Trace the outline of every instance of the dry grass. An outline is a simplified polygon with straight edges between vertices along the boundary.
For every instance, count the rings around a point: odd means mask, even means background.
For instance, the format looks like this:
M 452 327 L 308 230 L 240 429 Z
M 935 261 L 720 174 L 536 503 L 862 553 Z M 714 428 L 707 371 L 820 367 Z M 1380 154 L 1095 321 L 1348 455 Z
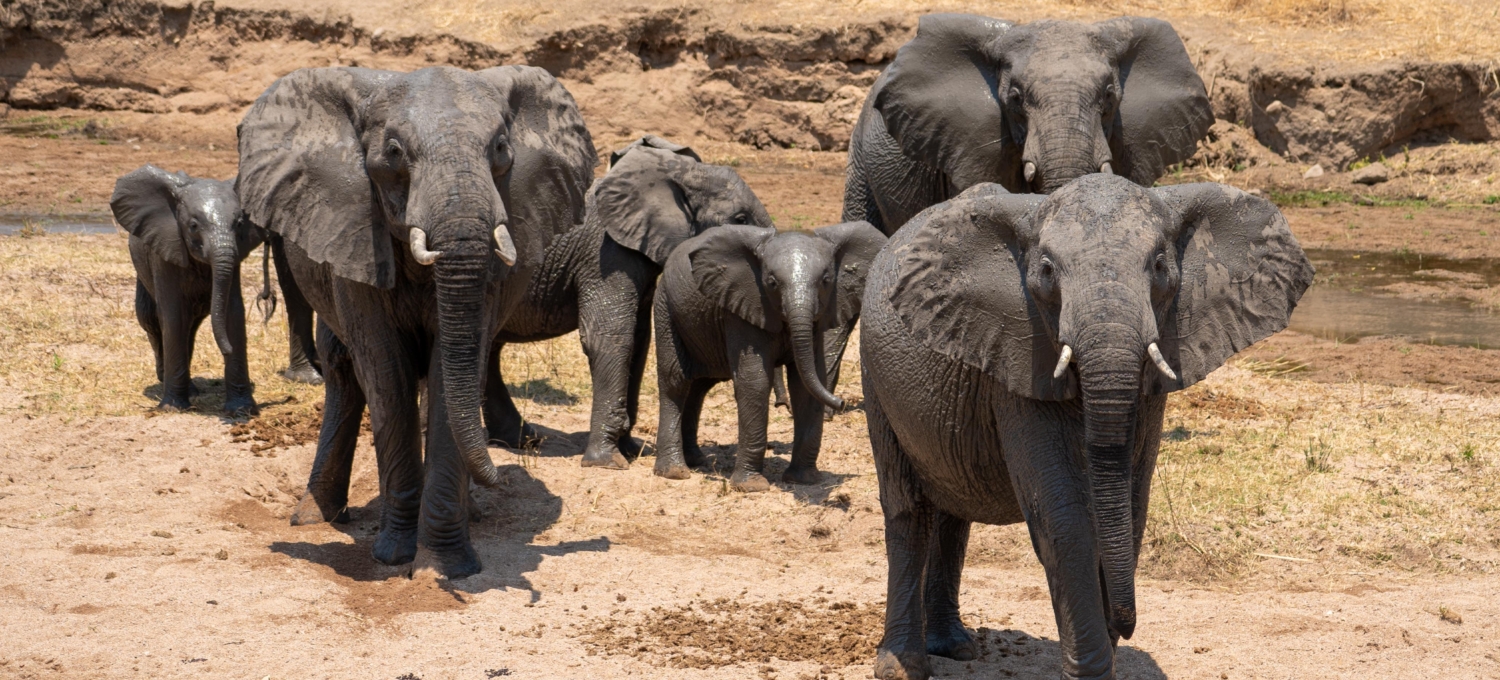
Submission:
M 1322 384 L 1286 379 L 1249 364 L 1224 370 L 1170 401 L 1142 568 L 1147 576 L 1222 583 L 1263 575 L 1363 572 L 1488 572 L 1496 567 L 1496 537 L 1500 535 L 1500 400 L 1356 383 Z M 0 410 L 35 415 L 85 416 L 146 414 L 155 403 L 150 352 L 133 314 L 133 275 L 122 236 L 0 237 L 0 382 Z M 729 494 L 717 472 L 691 483 L 701 497 L 703 522 L 686 518 L 669 548 L 717 554 L 736 541 L 724 533 L 725 520 L 742 515 L 748 525 L 775 513 L 786 551 L 880 544 L 878 502 L 861 412 L 855 410 L 827 425 L 823 465 L 833 476 L 820 487 L 797 492 L 797 501 Z M 507 347 L 502 370 L 526 417 L 575 441 L 547 455 L 570 455 L 587 426 L 590 376 L 575 335 L 549 342 Z M 321 390 L 286 382 L 273 373 L 285 365 L 285 326 L 280 318 L 250 331 L 251 374 L 267 416 L 286 428 L 316 417 Z M 648 547 L 661 541 L 631 515 L 652 508 L 653 485 L 610 491 L 613 497 L 552 529 L 561 536 L 608 530 L 625 542 Z M 982 527 L 975 530 L 971 561 L 1020 565 L 1033 559 L 1022 527 Z M 730 386 L 721 385 L 708 398 L 703 423 L 706 451 L 725 462 L 732 455 L 735 414 Z M 221 394 L 211 383 L 222 371 L 216 352 L 200 350 L 193 370 L 205 392 L 195 405 L 208 416 L 216 415 Z M 771 415 L 772 475 L 784 467 L 790 441 L 791 419 L 779 408 Z M 655 435 L 655 369 L 648 369 L 637 435 L 649 443 Z M 840 395 L 858 405 L 857 337 L 846 356 Z M 260 282 L 247 266 L 247 297 Z M 197 346 L 213 349 L 205 327 Z M 204 427 L 231 427 L 213 420 Z
M 1212 20 L 1212 32 L 1253 43 L 1262 51 L 1295 58 L 1358 61 L 1386 59 L 1460 59 L 1492 61 L 1500 50 L 1500 6 L 1485 0 L 957 0 L 934 5 L 903 0 L 837 0 L 814 3 L 780 0 L 764 3 L 701 3 L 678 1 L 639 2 L 631 7 L 677 7 L 701 11 L 720 24 L 837 24 L 881 15 L 939 11 L 964 11 L 1021 20 L 1052 17 L 1090 20 L 1121 15 L 1148 15 L 1206 28 L 1201 19 Z M 433 0 L 417 10 L 433 27 L 497 44 L 511 44 L 527 36 L 579 23 L 580 17 L 600 16 L 597 4 L 581 2 L 539 2 L 535 0 Z

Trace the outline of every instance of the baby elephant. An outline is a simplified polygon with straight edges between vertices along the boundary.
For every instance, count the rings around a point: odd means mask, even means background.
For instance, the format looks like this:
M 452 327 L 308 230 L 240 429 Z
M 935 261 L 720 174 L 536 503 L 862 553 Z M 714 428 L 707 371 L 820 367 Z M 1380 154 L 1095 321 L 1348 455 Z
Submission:
M 801 380 L 788 380 L 794 421 L 792 462 L 782 478 L 790 483 L 809 484 L 818 481 L 817 461 L 825 406 L 840 410 L 844 403 L 827 388 L 830 364 L 840 356 L 857 319 L 868 266 L 887 238 L 867 222 L 850 222 L 804 232 L 777 233 L 774 229 L 748 226 L 721 226 L 686 241 L 668 259 L 657 295 L 655 314 L 660 408 L 655 474 L 681 480 L 705 460 L 697 444 L 697 427 L 705 395 L 713 385 L 732 378 L 738 410 L 739 442 L 731 483 L 737 491 L 764 491 L 770 485 L 762 473 L 773 368 L 790 364 Z
M 243 219 L 233 182 L 192 178 L 183 173 L 170 173 L 149 164 L 118 178 L 110 204 L 116 223 L 130 233 L 129 250 L 137 273 L 136 314 L 154 350 L 157 376 L 163 386 L 160 408 L 189 409 L 191 392 L 190 370 L 195 335 L 205 317 L 211 318 L 216 343 L 224 357 L 226 396 L 223 410 L 231 414 L 257 414 L 247 363 L 245 322 L 240 280 L 240 262 L 264 240 L 263 231 Z

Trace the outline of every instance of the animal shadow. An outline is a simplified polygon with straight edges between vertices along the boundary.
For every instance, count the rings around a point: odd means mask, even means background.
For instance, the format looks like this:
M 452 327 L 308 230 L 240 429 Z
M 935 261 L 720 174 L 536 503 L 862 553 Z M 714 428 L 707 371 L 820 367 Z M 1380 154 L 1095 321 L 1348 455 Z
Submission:
M 819 482 L 809 485 L 793 484 L 783 481 L 783 474 L 790 463 L 792 445 L 788 442 L 769 441 L 762 472 L 774 487 L 792 494 L 796 500 L 808 505 L 819 506 L 829 505 L 840 507 L 839 501 L 833 500 L 843 482 L 855 476 L 821 470 Z M 700 441 L 700 448 L 707 461 L 697 469 L 711 480 L 720 481 L 727 485 L 729 478 L 733 473 L 737 445 L 722 445 L 712 440 Z
M 576 395 L 552 385 L 548 378 L 526 380 L 525 382 L 514 384 L 508 384 L 507 388 L 512 397 L 525 399 L 544 405 L 553 405 L 570 406 L 580 404 L 580 398 Z
M 191 381 L 190 409 L 181 412 L 218 418 L 226 422 L 236 422 L 246 420 L 249 415 L 227 415 L 222 412 L 227 392 L 223 378 L 214 378 L 194 377 Z M 160 402 L 165 392 L 163 383 L 157 382 L 142 389 L 141 394 L 155 402 Z M 258 402 L 258 406 L 267 406 L 262 402 Z
M 980 649 L 979 657 L 971 662 L 960 662 L 934 656 L 930 657 L 934 676 L 987 678 L 998 677 L 1055 677 L 1063 661 L 1059 643 L 1054 640 L 1038 638 L 1019 630 L 998 630 L 981 627 L 974 633 Z M 1166 680 L 1167 676 L 1148 653 L 1122 642 L 1116 649 L 1116 676 L 1122 680 Z
M 537 569 L 544 556 L 561 556 L 577 552 L 607 552 L 613 544 L 607 537 L 547 545 L 535 545 L 534 539 L 558 520 L 562 511 L 562 500 L 521 465 L 497 465 L 500 481 L 495 488 L 471 487 L 471 539 L 485 569 L 480 574 L 443 584 L 445 589 L 473 594 L 496 589 L 518 588 L 530 591 L 532 602 L 541 597 L 526 576 Z M 378 498 L 365 505 L 349 509 L 349 522 L 331 525 L 352 538 L 353 542 L 331 542 L 321 543 L 278 541 L 271 544 L 270 550 L 295 559 L 326 566 L 342 577 L 357 581 L 383 581 L 392 577 L 411 574 L 412 565 L 386 566 L 375 561 L 370 553 L 380 525 L 380 502 Z

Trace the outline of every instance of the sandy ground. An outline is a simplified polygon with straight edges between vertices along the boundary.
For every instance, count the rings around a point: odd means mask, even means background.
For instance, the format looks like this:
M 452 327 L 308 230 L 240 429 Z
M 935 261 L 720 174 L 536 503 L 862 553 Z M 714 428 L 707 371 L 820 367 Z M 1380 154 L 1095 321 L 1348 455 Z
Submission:
M 129 309 L 130 272 L 120 236 L 0 237 L 8 328 L 0 330 L 0 345 L 12 353 L 0 381 L 0 535 L 12 551 L 0 578 L 0 677 L 490 678 L 868 678 L 884 600 L 885 565 L 878 497 L 859 410 L 829 423 L 818 487 L 777 486 L 763 495 L 730 494 L 719 472 L 675 483 L 650 476 L 649 458 L 624 473 L 580 469 L 577 459 L 587 428 L 587 379 L 574 337 L 519 349 L 505 366 L 523 411 L 551 437 L 538 452 L 491 449 L 506 484 L 479 492 L 475 542 L 487 569 L 476 577 L 452 583 L 377 565 L 367 556 L 378 510 L 373 457 L 365 441 L 355 467 L 352 523 L 293 528 L 286 523 L 313 457 L 311 443 L 266 448 L 212 414 L 215 357 L 195 362 L 204 413 L 152 414 L 146 347 Z M 1493 352 L 1372 340 L 1348 346 L 1286 332 L 1172 402 L 1139 593 L 1141 622 L 1119 659 L 1126 678 L 1500 677 L 1497 611 L 1500 521 L 1500 402 L 1488 389 L 1500 374 Z M 976 528 L 962 596 L 966 623 L 985 641 L 986 655 L 973 663 L 935 662 L 938 677 L 1052 677 L 1059 661 L 1045 581 L 1021 526 Z M 0 212 L 100 212 L 115 176 L 148 160 L 210 176 L 233 173 L 234 155 L 211 138 L 171 142 L 0 136 L 0 154 L 21 161 L 0 169 Z M 1453 257 L 1496 257 L 1500 217 L 1483 209 L 1385 208 L 1289 208 L 1293 228 L 1307 246 L 1385 252 L 1405 247 Z M 784 226 L 814 226 L 837 220 L 842 155 L 707 144 L 698 148 L 711 161 L 735 164 Z M 252 369 L 268 421 L 279 417 L 306 430 L 318 393 L 272 376 L 284 356 L 280 320 L 252 333 Z M 731 455 L 735 420 L 727 388 L 711 394 L 702 436 L 721 459 Z M 772 477 L 788 463 L 791 421 L 779 410 L 772 421 Z M 654 436 L 655 398 L 649 375 L 638 437 Z M 1263 365 L 1289 357 L 1307 359 L 1313 369 L 1282 374 Z M 33 323 L 52 295 L 74 296 L 57 317 Z M 849 363 L 840 394 L 858 404 L 857 364 Z M 68 345 L 51 340 L 58 332 L 92 324 Z

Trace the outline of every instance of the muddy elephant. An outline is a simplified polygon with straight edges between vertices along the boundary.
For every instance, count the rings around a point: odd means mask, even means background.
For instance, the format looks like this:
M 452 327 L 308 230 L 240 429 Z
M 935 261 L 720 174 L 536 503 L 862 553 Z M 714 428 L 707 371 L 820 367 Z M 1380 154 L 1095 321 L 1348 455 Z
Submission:
M 997 185 L 982 184 L 920 214 L 892 239 L 873 264 L 864 299 L 861 350 L 865 404 L 885 520 L 889 567 L 885 634 L 876 661 L 877 678 L 928 678 L 928 654 L 970 660 L 976 644 L 960 620 L 957 596 L 971 522 L 998 524 L 1026 522 L 1039 560 L 1045 568 L 1059 631 L 1064 678 L 1114 678 L 1114 645 L 1132 634 L 1137 622 L 1134 583 L 1167 393 L 1197 383 L 1234 353 L 1285 327 L 1314 270 L 1273 204 L 1224 185 L 1198 184 L 1146 189 L 1119 177 L 1095 174 L 1080 179 L 1050 195 L 1010 195 Z
M 798 379 L 786 379 L 794 420 L 792 458 L 783 480 L 798 484 L 816 483 L 820 476 L 816 464 L 821 442 L 824 408 L 841 409 L 844 402 L 830 391 L 829 368 L 841 354 L 858 317 L 868 266 L 887 238 L 867 222 L 851 222 L 807 231 L 778 232 L 773 229 L 749 226 L 720 226 L 683 243 L 668 260 L 657 295 L 655 317 L 660 404 L 655 474 L 681 480 L 705 460 L 697 442 L 698 421 L 706 394 L 717 383 L 732 379 L 738 414 L 739 439 L 731 485 L 738 491 L 762 491 L 770 487 L 763 471 L 769 399 L 774 366 L 789 366 Z
M 843 220 L 867 220 L 889 235 L 920 211 L 981 182 L 999 183 L 1014 193 L 1050 193 L 1079 176 L 1099 172 L 1117 174 L 1148 188 L 1173 164 L 1190 157 L 1214 120 L 1203 84 L 1177 33 L 1166 21 L 1128 16 L 1092 24 L 1063 21 L 1041 21 L 1023 24 L 966 14 L 934 14 L 921 17 L 916 36 L 904 46 L 872 87 L 852 134 L 847 165 Z
M 130 233 L 128 247 L 137 275 L 135 308 L 138 321 L 146 332 L 155 357 L 156 375 L 163 388 L 159 408 L 188 410 L 193 389 L 190 372 L 195 338 L 202 321 L 210 317 L 215 340 L 225 362 L 225 413 L 248 415 L 258 413 L 247 365 L 245 319 L 240 280 L 240 264 L 263 240 L 263 231 L 243 219 L 232 181 L 193 178 L 181 172 L 171 173 L 149 164 L 119 177 L 109 203 L 116 223 Z
M 322 430 L 306 496 L 293 514 L 293 523 L 334 519 L 346 506 L 349 466 L 364 409 L 368 405 L 380 480 L 382 518 L 372 555 L 387 565 L 411 562 L 420 544 L 431 552 L 434 569 L 455 579 L 482 569 L 469 537 L 469 478 L 486 487 L 498 483 L 481 414 L 490 344 L 516 307 L 551 240 L 579 221 L 598 157 L 571 94 L 538 67 L 505 66 L 474 72 L 440 66 L 406 73 L 354 68 L 304 68 L 280 79 L 258 98 L 239 125 L 240 197 L 248 218 L 281 236 L 291 277 L 328 331 L 318 337 L 326 394 Z M 428 389 L 425 446 L 417 408 L 419 381 Z
M 593 393 L 589 439 L 581 465 L 623 469 L 640 453 L 630 434 L 637 416 L 641 382 L 649 348 L 652 299 L 662 264 L 679 243 L 710 227 L 726 224 L 774 225 L 765 208 L 733 168 L 703 163 L 691 148 L 649 135 L 611 154 L 611 170 L 588 191 L 584 221 L 552 242 L 523 299 L 497 336 L 491 357 L 485 411 L 490 439 L 514 448 L 537 436 L 518 412 L 499 373 L 499 356 L 503 344 L 542 341 L 577 330 L 592 373 Z

